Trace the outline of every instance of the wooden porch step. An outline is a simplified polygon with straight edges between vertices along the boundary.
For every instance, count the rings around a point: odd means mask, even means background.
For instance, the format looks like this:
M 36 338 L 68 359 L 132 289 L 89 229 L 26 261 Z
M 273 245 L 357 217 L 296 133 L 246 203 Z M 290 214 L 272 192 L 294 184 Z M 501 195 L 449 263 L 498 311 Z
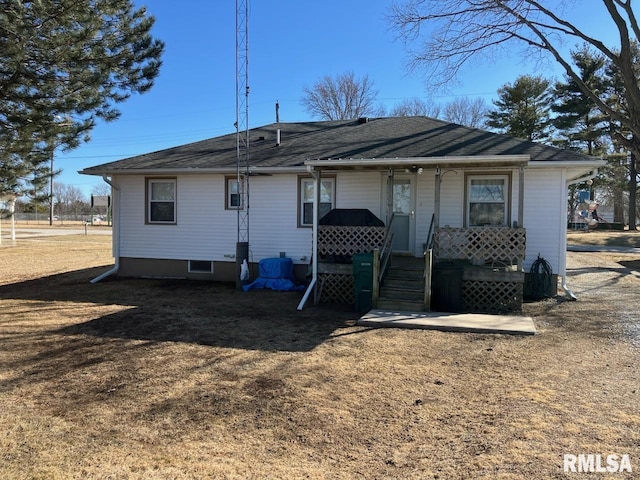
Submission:
M 391 260 L 391 264 L 395 266 L 404 267 L 424 267 L 424 257 L 417 257 L 405 255 L 392 255 Z
M 386 285 L 380 289 L 380 297 L 393 299 L 397 298 L 398 299 L 416 301 L 421 301 L 424 297 L 424 284 L 420 285 L 402 286 L 390 286 Z
M 424 311 L 424 260 L 420 258 L 398 256 L 394 256 L 380 289 L 380 294 L 378 300 L 378 308 L 383 309 L 401 311 Z
M 423 290 L 424 286 L 424 279 L 421 275 L 419 278 L 408 278 L 400 276 L 394 277 L 386 276 L 381 288 L 400 289 L 404 288 L 408 289 L 412 289 Z
M 411 312 L 415 312 L 424 311 L 424 303 L 421 301 L 417 301 L 403 300 L 380 297 L 378 301 L 378 305 L 376 308 L 379 310 L 407 311 Z
M 424 270 L 412 270 L 406 269 L 392 268 L 387 271 L 385 278 L 394 279 L 405 279 L 409 280 L 422 281 L 424 277 Z

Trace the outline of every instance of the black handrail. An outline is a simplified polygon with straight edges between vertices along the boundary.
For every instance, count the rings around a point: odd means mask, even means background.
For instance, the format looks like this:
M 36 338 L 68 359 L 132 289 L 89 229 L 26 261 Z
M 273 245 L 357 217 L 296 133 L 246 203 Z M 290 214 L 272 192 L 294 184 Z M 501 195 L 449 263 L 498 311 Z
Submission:
M 390 220 L 387 225 L 383 242 L 380 253 L 380 269 L 377 281 L 380 283 L 385 275 L 389 262 L 391 255 L 392 247 L 393 233 L 391 227 L 395 218 L 395 211 L 391 216 Z
M 435 214 L 432 214 L 432 216 L 427 236 L 425 244 L 425 246 L 423 254 L 424 254 L 433 247 L 433 229 L 435 217 Z

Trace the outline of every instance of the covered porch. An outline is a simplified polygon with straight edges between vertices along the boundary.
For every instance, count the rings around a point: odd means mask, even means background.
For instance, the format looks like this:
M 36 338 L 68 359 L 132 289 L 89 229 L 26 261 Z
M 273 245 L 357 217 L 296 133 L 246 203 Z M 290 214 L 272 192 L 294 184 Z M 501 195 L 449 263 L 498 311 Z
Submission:
M 327 263 L 322 260 L 328 256 L 371 253 L 371 307 L 394 308 L 388 302 L 391 297 L 405 310 L 427 312 L 432 310 L 433 292 L 438 296 L 442 265 L 449 265 L 459 273 L 461 300 L 455 311 L 492 313 L 518 311 L 522 302 L 524 278 L 522 267 L 526 244 L 526 233 L 523 226 L 524 188 L 524 172 L 529 159 L 526 155 L 505 156 L 408 158 L 404 159 L 351 159 L 306 161 L 306 165 L 314 181 L 316 196 L 313 207 L 313 235 L 312 280 L 298 308 L 302 309 L 311 297 L 315 303 L 322 301 L 357 303 L 352 263 Z M 515 187 L 509 190 L 508 205 L 514 204 L 514 220 L 499 226 L 466 226 L 463 218 L 441 225 L 442 201 L 451 201 L 441 195 L 442 178 L 447 174 L 463 176 L 468 172 L 508 172 L 512 174 Z M 383 186 L 380 201 L 384 226 L 370 227 L 321 225 L 319 215 L 319 187 L 324 176 L 337 176 L 344 172 L 355 173 L 379 171 Z M 431 196 L 433 207 L 416 212 L 415 201 L 410 202 L 412 196 Z M 417 183 L 412 179 L 422 175 L 419 192 L 411 191 Z M 402 238 L 403 230 L 412 232 L 410 238 Z M 464 202 L 463 192 L 459 192 L 458 202 Z M 399 282 L 394 276 L 403 278 L 406 282 Z M 362 209 L 372 207 L 364 203 Z

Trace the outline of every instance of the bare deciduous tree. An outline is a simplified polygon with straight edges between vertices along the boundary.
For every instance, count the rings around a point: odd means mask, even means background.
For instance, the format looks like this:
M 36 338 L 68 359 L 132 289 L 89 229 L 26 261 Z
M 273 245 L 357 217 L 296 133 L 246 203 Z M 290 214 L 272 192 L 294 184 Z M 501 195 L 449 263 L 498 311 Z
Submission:
M 441 105 L 437 104 L 430 100 L 423 100 L 419 98 L 414 98 L 410 99 L 405 99 L 394 106 L 390 113 L 391 116 L 425 116 L 434 118 L 438 118 L 441 113 Z
M 501 48 L 506 49 L 519 45 L 528 52 L 530 58 L 550 58 L 561 66 L 566 74 L 599 109 L 621 128 L 614 133 L 615 140 L 630 151 L 635 159 L 640 158 L 640 92 L 639 75 L 634 67 L 634 48 L 640 38 L 640 27 L 630 0 L 601 0 L 603 21 L 611 22 L 617 30 L 617 45 L 608 45 L 580 27 L 571 17 L 571 12 L 585 7 L 584 2 L 556 2 L 554 7 L 540 0 L 408 0 L 393 7 L 390 13 L 391 23 L 409 43 L 422 37 L 421 27 L 427 32 L 419 51 L 412 54 L 413 67 L 426 66 L 432 79 L 443 83 L 455 78 L 462 66 L 470 60 L 492 55 Z M 583 43 L 603 55 L 618 74 L 625 97 L 625 108 L 621 109 L 607 102 L 606 95 L 590 88 L 583 80 L 570 54 L 565 52 L 564 46 Z M 589 4 L 593 15 L 598 15 L 595 4 Z M 635 230 L 635 223 L 630 218 L 630 224 Z
M 99 183 L 101 184 L 97 184 L 92 187 L 91 194 L 95 196 L 107 196 L 111 195 L 111 188 L 108 184 L 104 183 Z
M 373 81 L 366 75 L 358 79 L 352 71 L 335 77 L 325 76 L 312 86 L 304 88 L 304 97 L 300 101 L 310 115 L 325 120 L 344 120 L 377 115 L 380 111 L 376 104 L 377 91 L 373 89 Z
M 391 116 L 425 116 L 433 118 L 437 118 L 473 128 L 480 128 L 484 126 L 485 119 L 488 109 L 486 102 L 482 99 L 471 100 L 467 97 L 460 97 L 444 105 L 436 103 L 431 100 L 423 100 L 419 98 L 406 99 L 394 106 L 390 113 Z
M 451 122 L 473 128 L 483 128 L 485 125 L 485 121 L 488 110 L 488 106 L 484 99 L 478 98 L 472 100 L 468 97 L 458 97 L 445 105 L 444 112 L 444 119 Z
M 54 183 L 54 199 L 56 207 L 56 211 L 61 215 L 68 216 L 77 216 L 87 210 L 89 206 L 87 199 L 83 192 L 77 186 L 69 185 L 59 182 Z

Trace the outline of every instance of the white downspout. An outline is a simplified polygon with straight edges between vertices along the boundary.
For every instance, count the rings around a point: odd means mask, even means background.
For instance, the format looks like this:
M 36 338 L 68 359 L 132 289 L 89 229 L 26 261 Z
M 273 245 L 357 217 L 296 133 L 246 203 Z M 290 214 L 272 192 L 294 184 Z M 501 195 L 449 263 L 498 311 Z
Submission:
M 570 289 L 567 284 L 566 271 L 566 262 L 567 240 L 566 242 L 567 234 L 567 221 L 564 221 L 562 231 L 563 232 L 562 239 L 563 237 L 562 245 L 564 253 L 561 257 L 561 263 L 559 266 L 559 274 L 561 278 L 561 287 L 569 299 L 574 301 L 578 299 L 575 294 Z M 565 180 L 565 197 L 569 185 L 581 183 L 595 177 L 599 171 L 596 167 L 589 175 L 567 182 Z
M 317 282 L 318 274 L 318 227 L 319 205 L 319 194 L 320 190 L 319 179 L 320 177 L 319 172 L 314 171 L 313 167 L 307 166 L 308 171 L 314 180 L 314 191 L 313 214 L 312 239 L 312 279 L 299 304 L 296 310 L 302 310 L 309 296 L 314 290 Z
M 115 207 L 112 213 L 112 235 L 113 253 L 115 261 L 114 267 L 108 271 L 91 280 L 90 283 L 94 284 L 113 274 L 118 272 L 120 264 L 120 197 L 120 188 L 115 184 L 104 174 L 102 179 L 116 191 L 116 195 L 114 202 Z

